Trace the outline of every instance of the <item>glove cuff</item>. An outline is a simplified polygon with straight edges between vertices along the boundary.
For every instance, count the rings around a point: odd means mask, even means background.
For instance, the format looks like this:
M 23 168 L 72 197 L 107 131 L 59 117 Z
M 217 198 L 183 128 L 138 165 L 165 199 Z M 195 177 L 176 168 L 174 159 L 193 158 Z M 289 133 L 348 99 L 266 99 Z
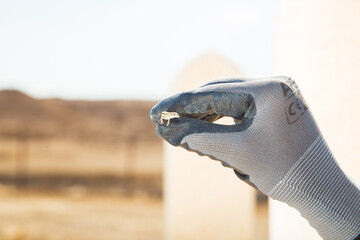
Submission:
M 360 191 L 344 174 L 336 162 L 322 136 L 320 135 L 280 182 L 270 191 L 269 196 L 277 200 L 284 202 L 298 210 L 318 232 L 323 239 L 332 240 L 352 240 L 360 234 Z

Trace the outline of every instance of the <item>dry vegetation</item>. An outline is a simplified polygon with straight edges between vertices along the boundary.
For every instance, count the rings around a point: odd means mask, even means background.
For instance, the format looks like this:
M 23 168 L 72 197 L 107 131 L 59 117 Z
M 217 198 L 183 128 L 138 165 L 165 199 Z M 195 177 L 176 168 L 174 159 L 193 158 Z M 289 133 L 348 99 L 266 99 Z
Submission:
M 161 142 L 155 133 L 155 125 L 149 120 L 148 113 L 155 102 L 137 101 L 66 101 L 58 99 L 37 100 L 17 91 L 0 91 L 0 240 L 71 239 L 161 239 L 162 171 L 162 157 Z
M 0 91 L 0 135 L 8 137 L 22 135 L 33 138 L 47 138 L 51 137 L 60 138 L 75 138 L 81 140 L 108 141 L 113 141 L 117 142 L 137 139 L 141 140 L 154 141 L 159 140 L 153 130 L 154 126 L 149 119 L 148 113 L 155 102 L 145 101 L 66 101 L 58 99 L 48 99 L 40 100 L 32 98 L 18 91 L 9 90 L 7 91 Z

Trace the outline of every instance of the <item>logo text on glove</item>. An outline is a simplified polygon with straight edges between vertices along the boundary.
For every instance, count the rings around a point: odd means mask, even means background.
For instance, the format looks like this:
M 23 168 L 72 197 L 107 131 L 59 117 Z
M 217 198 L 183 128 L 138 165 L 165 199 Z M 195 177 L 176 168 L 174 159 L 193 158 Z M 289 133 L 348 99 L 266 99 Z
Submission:
M 308 107 L 306 106 L 298 95 L 299 94 L 294 93 L 292 89 L 287 85 L 283 83 L 281 83 L 281 84 L 283 91 L 283 95 L 285 98 L 285 113 L 288 123 L 290 124 L 294 123 L 307 111 Z

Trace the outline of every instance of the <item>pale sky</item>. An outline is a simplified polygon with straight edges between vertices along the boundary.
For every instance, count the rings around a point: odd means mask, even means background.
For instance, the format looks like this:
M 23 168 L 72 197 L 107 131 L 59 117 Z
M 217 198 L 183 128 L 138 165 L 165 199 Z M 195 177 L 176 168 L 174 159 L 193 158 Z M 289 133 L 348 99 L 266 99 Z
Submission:
M 165 97 L 180 71 L 193 59 L 205 53 L 212 52 L 231 60 L 245 76 L 252 77 L 274 75 L 274 61 L 276 26 L 276 9 L 275 0 L 193 1 L 152 1 L 138 0 L 132 1 L 106 0 L 96 1 L 64 0 L 60 1 L 38 0 L 27 1 L 13 0 L 0 0 L 0 89 L 17 89 L 38 98 L 55 97 L 71 99 L 160 99 Z

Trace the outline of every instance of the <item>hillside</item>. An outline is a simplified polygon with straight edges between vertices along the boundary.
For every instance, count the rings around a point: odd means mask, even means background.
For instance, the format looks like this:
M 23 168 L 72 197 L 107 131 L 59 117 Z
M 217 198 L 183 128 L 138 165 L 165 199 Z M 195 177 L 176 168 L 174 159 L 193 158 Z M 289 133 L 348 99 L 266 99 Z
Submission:
M 16 136 L 34 138 L 76 138 L 84 140 L 101 141 L 117 141 L 140 140 L 158 141 L 160 140 L 156 135 L 155 130 L 155 126 L 149 118 L 149 111 L 156 102 L 148 101 L 73 101 L 57 99 L 35 99 L 18 91 L 12 90 L 4 90 L 0 92 L 0 137 L 12 137 Z

